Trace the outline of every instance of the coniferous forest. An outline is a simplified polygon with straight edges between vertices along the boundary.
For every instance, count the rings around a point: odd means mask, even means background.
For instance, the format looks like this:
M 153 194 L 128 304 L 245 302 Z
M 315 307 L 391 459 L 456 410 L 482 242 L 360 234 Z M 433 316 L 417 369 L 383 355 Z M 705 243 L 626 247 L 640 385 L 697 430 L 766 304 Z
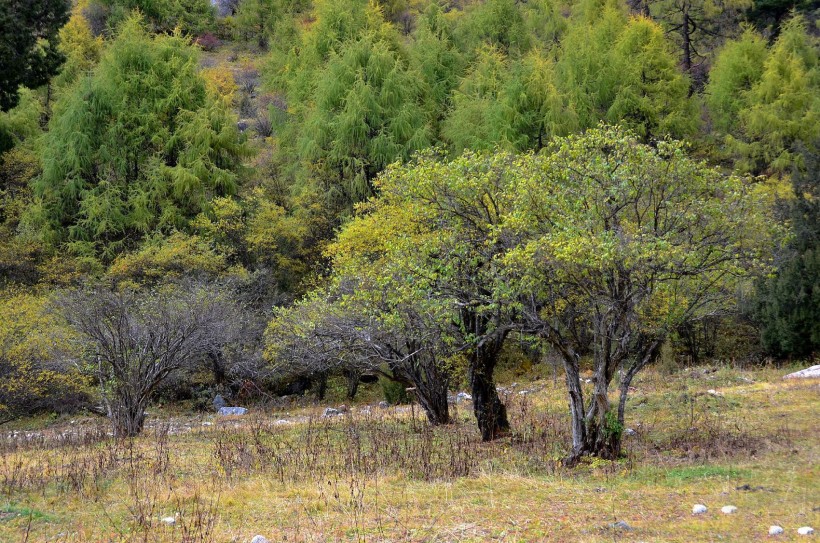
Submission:
M 576 532 L 450 533 L 407 514 L 405 531 L 372 527 L 368 471 L 401 473 L 413 481 L 458 480 L 496 469 L 522 477 L 657 464 L 684 473 L 677 484 L 700 484 L 686 469 L 707 469 L 731 482 L 754 468 L 686 467 L 764 450 L 778 459 L 818 428 L 779 426 L 763 437 L 713 421 L 754 416 L 747 405 L 775 405 L 775 399 L 738 399 L 691 379 L 759 382 L 816 363 L 820 340 L 820 7 L 806 0 L 4 0 L 0 4 L 0 430 L 4 430 L 0 487 L 0 538 L 46 541 L 49 523 L 72 525 L 73 512 L 43 513 L 26 503 L 35 494 L 121 495 L 124 506 L 100 525 L 68 528 L 61 541 L 240 541 L 247 534 L 220 515 L 220 500 L 151 490 L 166 483 L 174 424 L 229 406 L 248 407 L 204 425 L 231 429 L 210 438 L 194 424 L 226 484 L 258 472 L 285 483 L 306 473 L 334 484 L 295 509 L 306 518 L 266 537 L 300 541 L 595 541 L 630 536 L 630 525 Z M 668 527 L 636 537 L 660 541 L 710 540 L 715 532 L 665 532 Z M 785 402 L 817 421 L 817 386 Z M 69 419 L 99 430 L 105 450 L 95 464 L 91 433 L 60 431 Z M 26 461 L 31 446 L 69 453 Z M 70 455 L 82 455 L 85 468 L 65 468 Z M 337 506 L 347 522 L 317 513 Z M 816 488 L 792 505 L 798 509 L 817 497 Z M 35 428 L 35 437 L 21 442 L 17 433 Z M 816 466 L 799 484 L 817 482 Z M 150 464 L 153 483 L 138 479 Z M 668 429 L 688 417 L 679 435 Z M 182 455 L 196 464 L 196 446 Z M 159 521 L 162 506 L 173 516 Z

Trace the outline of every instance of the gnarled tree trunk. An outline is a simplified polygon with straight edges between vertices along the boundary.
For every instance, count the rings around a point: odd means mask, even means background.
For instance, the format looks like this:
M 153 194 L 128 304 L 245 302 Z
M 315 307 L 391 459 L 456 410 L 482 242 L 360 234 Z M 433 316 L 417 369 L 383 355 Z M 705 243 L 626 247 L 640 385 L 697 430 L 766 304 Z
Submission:
M 468 374 L 471 390 L 474 412 L 483 441 L 490 441 L 508 434 L 510 429 L 506 408 L 499 398 L 494 379 L 494 371 L 503 342 L 503 336 L 486 341 L 483 345 L 477 346 L 471 354 L 469 360 Z

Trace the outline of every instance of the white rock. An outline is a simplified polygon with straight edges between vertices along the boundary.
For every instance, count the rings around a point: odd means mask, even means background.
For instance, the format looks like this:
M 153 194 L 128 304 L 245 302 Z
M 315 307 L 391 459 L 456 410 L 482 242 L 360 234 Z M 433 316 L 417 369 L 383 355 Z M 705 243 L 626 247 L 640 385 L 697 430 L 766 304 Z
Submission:
M 813 535 L 815 530 L 811 527 L 805 526 L 798 529 L 797 532 L 800 535 Z
M 820 378 L 820 365 L 815 365 L 810 367 L 784 376 L 784 378 Z
M 202 426 L 212 426 L 214 422 L 206 421 L 202 423 Z
M 771 536 L 783 534 L 784 530 L 781 526 L 776 525 L 772 525 L 769 529 L 768 534 Z
M 715 396 L 722 396 L 724 395 L 714 389 L 710 389 L 706 392 L 710 395 Z
M 695 504 L 692 509 L 692 513 L 696 515 L 705 513 L 709 510 L 708 509 L 705 505 L 701 504 Z
M 465 392 L 459 392 L 456 396 L 456 403 L 459 403 L 463 401 L 472 401 L 472 396 L 469 394 Z
M 171 517 L 171 516 L 167 517 L 163 517 L 159 520 L 163 523 L 167 525 L 175 525 L 177 518 L 178 514 L 176 515 Z
M 289 420 L 283 419 L 279 419 L 274 422 L 274 425 L 288 425 L 293 424 L 293 422 Z
M 721 512 L 725 514 L 732 514 L 737 512 L 737 507 L 732 505 L 726 505 L 721 508 Z
M 251 543 L 269 543 L 268 539 L 261 535 L 257 535 L 252 538 Z

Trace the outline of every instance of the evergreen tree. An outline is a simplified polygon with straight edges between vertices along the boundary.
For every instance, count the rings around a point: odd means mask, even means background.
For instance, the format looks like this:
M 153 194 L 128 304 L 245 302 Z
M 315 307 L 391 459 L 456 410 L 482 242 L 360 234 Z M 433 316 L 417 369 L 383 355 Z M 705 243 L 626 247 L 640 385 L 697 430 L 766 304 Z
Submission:
M 820 350 L 820 179 L 816 176 L 820 168 L 820 146 L 816 142 L 813 148 L 801 148 L 801 167 L 794 170 L 792 174 L 794 197 L 784 203 L 786 218 L 790 220 L 793 231 L 793 240 L 774 277 L 761 282 L 757 293 L 755 315 L 761 327 L 763 345 L 769 353 L 781 357 L 807 357 Z
M 735 168 L 756 173 L 768 172 L 783 173 L 800 164 L 801 155 L 794 152 L 799 146 L 811 148 L 820 136 L 820 69 L 817 40 L 809 35 L 804 19 L 798 16 L 786 23 L 782 32 L 769 51 L 764 51 L 764 40 L 749 30 L 737 41 L 728 42 L 718 55 L 707 91 L 707 103 L 719 129 L 717 136 L 725 138 L 730 157 L 735 159 Z
M 197 54 L 186 40 L 177 35 L 150 37 L 138 17 L 127 20 L 91 75 L 82 80 L 58 102 L 46 139 L 43 161 L 44 172 L 33 188 L 39 200 L 28 219 L 52 242 L 68 241 L 75 253 L 101 256 L 108 260 L 151 231 L 179 229 L 206 207 L 213 196 L 237 192 L 239 161 L 246 152 L 234 120 L 223 101 L 208 94 L 204 80 L 197 71 Z
M 4 0 L 0 5 L 0 111 L 7 111 L 18 103 L 18 88 L 22 85 L 33 88 L 43 85 L 56 73 L 63 59 L 57 48 L 57 32 L 68 19 L 69 4 L 68 0 Z

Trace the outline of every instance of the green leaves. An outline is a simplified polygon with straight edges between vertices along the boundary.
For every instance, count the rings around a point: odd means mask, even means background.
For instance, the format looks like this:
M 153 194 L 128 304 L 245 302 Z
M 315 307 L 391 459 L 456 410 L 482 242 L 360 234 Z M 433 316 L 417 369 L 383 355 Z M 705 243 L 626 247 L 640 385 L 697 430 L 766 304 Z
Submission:
M 767 51 L 762 38 L 749 30 L 737 41 L 729 42 L 717 57 L 711 80 L 707 89 L 708 103 L 720 129 L 727 133 L 726 144 L 739 169 L 756 173 L 768 171 L 779 173 L 787 172 L 792 166 L 800 166 L 800 156 L 794 152 L 798 146 L 812 147 L 820 136 L 820 70 L 817 41 L 808 34 L 805 21 L 798 16 L 786 23 L 771 49 Z
M 83 79 L 57 103 L 45 146 L 43 175 L 35 184 L 35 194 L 42 202 L 39 215 L 31 221 L 88 256 L 96 255 L 110 261 L 121 251 L 132 247 L 145 234 L 156 229 L 167 231 L 186 227 L 187 221 L 201 212 L 213 196 L 236 193 L 241 159 L 249 153 L 225 104 L 207 94 L 204 81 L 198 73 L 196 53 L 186 40 L 176 35 L 150 37 L 136 18 L 127 21 L 90 76 Z

